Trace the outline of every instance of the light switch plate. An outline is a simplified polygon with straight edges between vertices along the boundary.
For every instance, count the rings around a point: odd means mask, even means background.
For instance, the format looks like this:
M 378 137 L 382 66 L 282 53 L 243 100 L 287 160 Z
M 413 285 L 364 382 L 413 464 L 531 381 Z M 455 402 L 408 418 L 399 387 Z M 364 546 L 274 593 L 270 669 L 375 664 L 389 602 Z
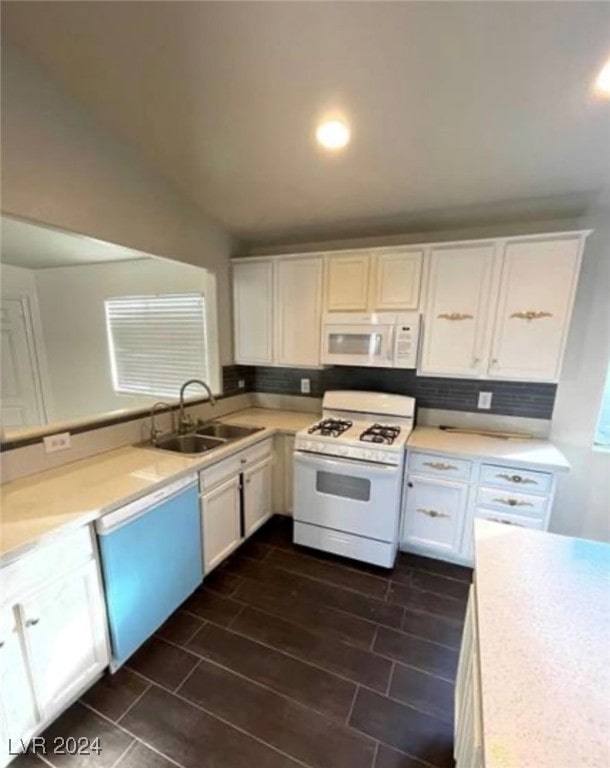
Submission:
M 478 409 L 490 409 L 492 402 L 492 393 L 490 392 L 480 391 L 478 397 Z
M 238 388 L 240 389 L 244 389 L 245 387 L 245 380 L 243 379 L 239 379 L 238 382 Z
M 44 445 L 46 453 L 50 453 L 70 449 L 71 445 L 70 432 L 66 432 L 47 436 L 43 438 Z
M 300 381 L 300 390 L 302 394 L 309 394 L 311 391 L 311 387 L 310 385 L 311 383 L 309 378 L 302 378 Z

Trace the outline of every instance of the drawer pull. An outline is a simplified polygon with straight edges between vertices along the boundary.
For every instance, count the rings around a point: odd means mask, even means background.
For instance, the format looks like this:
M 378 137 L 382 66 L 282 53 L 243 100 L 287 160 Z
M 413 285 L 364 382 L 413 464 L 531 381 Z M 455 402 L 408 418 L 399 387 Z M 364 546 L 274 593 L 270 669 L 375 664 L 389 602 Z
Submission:
M 442 462 L 436 462 L 426 461 L 422 463 L 424 466 L 428 466 L 434 469 L 439 470 L 445 471 L 450 470 L 458 470 L 457 466 Z
M 522 476 L 517 474 L 511 475 L 507 473 L 498 473 L 496 477 L 507 480 L 511 482 L 522 484 L 538 484 L 535 480 L 528 478 Z
M 507 505 L 513 507 L 530 507 L 534 506 L 531 502 L 523 501 L 511 498 L 495 498 L 492 500 L 496 503 Z
M 515 312 L 510 315 L 510 318 L 523 319 L 529 321 L 536 320 L 553 316 L 553 314 L 549 312 L 545 311 L 538 311 L 530 310 L 528 311 L 523 311 Z
M 440 512 L 433 509 L 419 508 L 415 511 L 426 515 L 433 518 L 447 518 L 451 516 L 446 513 Z
M 40 619 L 39 618 L 31 619 L 26 620 L 25 625 L 27 627 L 35 626 L 39 623 Z
M 456 312 L 450 312 L 446 313 L 441 313 L 436 317 L 439 319 L 444 319 L 452 321 L 460 321 L 468 319 L 473 319 L 474 316 L 472 314 Z
M 511 525 L 521 527 L 527 527 L 520 523 L 504 519 L 497 518 L 495 517 L 486 517 L 487 520 L 507 525 Z

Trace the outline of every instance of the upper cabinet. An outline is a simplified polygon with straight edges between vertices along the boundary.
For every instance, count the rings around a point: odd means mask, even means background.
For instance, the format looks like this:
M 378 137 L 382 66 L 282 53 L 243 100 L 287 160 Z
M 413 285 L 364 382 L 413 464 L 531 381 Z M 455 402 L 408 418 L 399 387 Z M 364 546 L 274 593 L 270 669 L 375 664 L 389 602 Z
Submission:
M 320 349 L 323 267 L 322 257 L 318 255 L 300 257 L 238 260 L 233 262 L 233 278 L 235 361 L 240 364 L 314 367 L 320 365 Z
M 399 311 L 416 309 L 419 301 L 423 248 L 397 247 L 328 254 L 326 258 L 326 277 L 325 310 L 329 312 L 350 312 Z
M 488 373 L 490 377 L 501 379 L 525 379 L 535 381 L 551 381 L 558 380 L 573 305 L 581 258 L 582 240 L 579 236 L 563 239 L 535 241 L 509 242 L 505 247 L 490 364 Z
M 264 365 L 273 363 L 273 262 L 269 260 L 242 260 L 233 264 L 233 297 L 234 319 L 235 355 L 236 363 Z
M 490 305 L 489 299 L 493 273 L 495 248 L 493 244 L 441 247 L 432 249 L 429 258 L 429 269 L 423 342 L 420 370 L 421 374 L 469 377 L 477 377 L 484 374 L 487 366 L 486 354 L 488 347 Z
M 492 243 L 431 248 L 425 306 L 423 349 L 418 372 L 424 375 L 475 377 L 511 380 L 554 382 L 558 380 L 574 299 L 584 241 L 584 232 L 570 235 L 514 239 Z

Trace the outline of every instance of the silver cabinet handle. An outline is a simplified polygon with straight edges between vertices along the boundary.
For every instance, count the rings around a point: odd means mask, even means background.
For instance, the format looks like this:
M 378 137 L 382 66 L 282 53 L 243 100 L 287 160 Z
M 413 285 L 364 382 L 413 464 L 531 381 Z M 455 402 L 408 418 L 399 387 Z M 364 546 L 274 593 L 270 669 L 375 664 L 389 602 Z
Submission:
M 440 512 L 433 509 L 419 508 L 415 511 L 426 515 L 433 518 L 447 518 L 451 516 L 446 513 Z
M 507 525 L 511 525 L 521 527 L 526 527 L 524 524 L 513 521 L 498 518 L 494 517 L 486 517 L 487 520 Z
M 530 502 L 524 501 L 520 501 L 516 499 L 510 498 L 494 498 L 493 502 L 513 507 L 530 507 L 535 506 Z
M 35 626 L 39 623 L 40 619 L 38 618 L 32 618 L 34 619 L 30 619 L 26 620 L 25 625 L 27 627 Z
M 553 314 L 546 311 L 542 311 L 529 310 L 525 311 L 520 311 L 512 313 L 510 316 L 511 319 L 522 319 L 528 321 L 536 320 L 553 316 Z
M 518 475 L 519 474 L 510 475 L 507 473 L 497 473 L 496 477 L 507 480 L 514 483 L 525 484 L 538 484 L 535 480 Z
M 445 313 L 441 313 L 437 315 L 437 319 L 444 319 L 452 321 L 460 321 L 468 319 L 474 319 L 473 315 L 468 313 L 452 312 Z
M 434 469 L 439 470 L 445 471 L 450 470 L 456 470 L 460 469 L 457 466 L 442 462 L 434 462 L 427 461 L 423 462 L 423 466 L 428 466 Z

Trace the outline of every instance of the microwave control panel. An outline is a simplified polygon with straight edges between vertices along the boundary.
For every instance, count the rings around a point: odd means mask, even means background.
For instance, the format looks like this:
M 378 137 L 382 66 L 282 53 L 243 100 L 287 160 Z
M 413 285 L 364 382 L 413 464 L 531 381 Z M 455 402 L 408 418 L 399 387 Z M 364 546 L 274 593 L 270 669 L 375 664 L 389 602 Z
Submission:
M 417 365 L 417 357 L 419 340 L 420 324 L 420 317 L 416 314 L 412 314 L 404 317 L 398 316 L 395 328 L 394 368 L 416 369 Z

